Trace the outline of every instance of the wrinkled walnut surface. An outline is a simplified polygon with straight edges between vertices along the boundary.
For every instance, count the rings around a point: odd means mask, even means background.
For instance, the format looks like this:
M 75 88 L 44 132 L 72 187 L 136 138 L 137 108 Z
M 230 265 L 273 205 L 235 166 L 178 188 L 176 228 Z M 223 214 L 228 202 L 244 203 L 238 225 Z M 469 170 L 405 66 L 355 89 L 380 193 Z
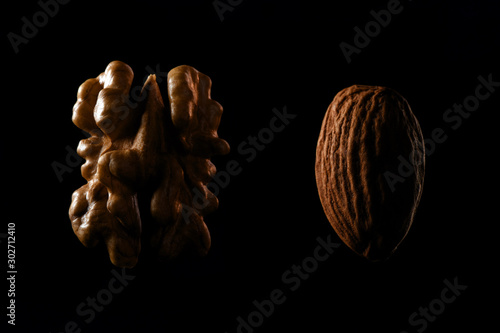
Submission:
M 210 247 L 210 235 L 202 217 L 218 207 L 218 199 L 205 187 L 217 170 L 209 160 L 212 155 L 220 155 L 229 153 L 229 145 L 216 134 L 222 113 L 221 105 L 210 98 L 211 79 L 190 66 L 183 65 L 172 69 L 168 74 L 168 105 L 164 104 L 155 75 L 150 75 L 145 82 L 137 102 L 130 99 L 129 94 L 133 78 L 133 71 L 129 66 L 119 61 L 112 61 L 97 78 L 88 79 L 80 86 L 73 112 L 73 123 L 92 136 L 81 141 L 76 152 L 87 161 L 81 167 L 82 175 L 88 182 L 73 193 L 69 214 L 74 232 L 85 246 L 92 247 L 102 241 L 106 244 L 112 264 L 123 267 L 132 267 L 136 265 L 141 248 L 141 233 L 144 223 L 149 223 L 148 228 L 153 232 L 148 240 L 161 258 L 172 259 L 184 252 L 205 255 Z M 151 218 L 143 221 L 139 208 L 139 200 L 149 200 L 149 211 L 143 213 Z

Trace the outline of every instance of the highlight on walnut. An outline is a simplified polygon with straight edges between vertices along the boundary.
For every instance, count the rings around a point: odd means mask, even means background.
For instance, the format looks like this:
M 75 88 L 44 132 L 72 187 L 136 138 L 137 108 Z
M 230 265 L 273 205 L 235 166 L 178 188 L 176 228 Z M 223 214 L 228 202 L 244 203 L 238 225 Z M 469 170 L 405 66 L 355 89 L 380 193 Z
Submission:
M 164 103 L 155 75 L 150 75 L 144 84 L 137 102 L 131 103 L 129 95 L 134 75 L 132 69 L 123 62 L 113 60 L 99 76 L 87 80 L 78 88 L 77 101 L 73 109 L 73 124 L 91 135 L 79 143 L 77 153 L 87 161 L 81 166 L 81 172 L 87 183 L 73 193 L 69 214 L 74 233 L 85 246 L 93 247 L 100 243 L 105 243 L 111 261 L 115 266 L 135 267 L 144 242 L 162 259 L 173 259 L 184 253 L 204 256 L 210 248 L 210 235 L 203 217 L 217 208 L 218 200 L 206 186 L 217 170 L 210 160 L 211 156 L 227 154 L 230 148 L 227 142 L 218 137 L 217 131 L 222 113 L 222 106 L 210 97 L 211 79 L 190 66 L 182 65 L 171 70 L 168 74 L 168 104 Z

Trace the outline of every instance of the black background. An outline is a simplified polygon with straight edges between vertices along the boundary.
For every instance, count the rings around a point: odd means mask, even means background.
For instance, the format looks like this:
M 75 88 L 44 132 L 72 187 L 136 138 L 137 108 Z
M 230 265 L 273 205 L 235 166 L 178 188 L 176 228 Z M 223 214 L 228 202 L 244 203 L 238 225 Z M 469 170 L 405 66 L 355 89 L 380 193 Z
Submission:
M 403 9 L 348 65 L 338 45 L 343 41 L 353 44 L 354 26 L 364 27 L 372 18 L 369 11 L 386 9 L 387 1 L 337 3 L 328 6 L 318 2 L 280 1 L 243 1 L 221 22 L 210 1 L 184 1 L 177 3 L 154 1 L 119 2 L 114 6 L 75 0 L 65 5 L 16 53 L 4 37 L 4 98 L 1 154 L 4 184 L 1 232 L 5 233 L 7 222 L 16 222 L 16 331 L 62 332 L 68 321 L 75 321 L 83 332 L 237 332 L 237 316 L 246 318 L 255 308 L 252 302 L 266 300 L 273 289 L 283 289 L 286 299 L 254 332 L 267 332 L 417 332 L 407 321 L 411 314 L 440 296 L 444 278 L 469 287 L 427 327 L 426 332 L 488 331 L 497 326 L 498 299 L 496 273 L 497 180 L 497 139 L 499 91 L 493 94 L 455 130 L 443 121 L 443 112 L 474 92 L 480 74 L 500 82 L 498 22 L 500 6 L 493 1 L 401 1 Z M 103 248 L 87 249 L 75 238 L 67 215 L 72 192 L 85 183 L 78 170 L 64 174 L 60 183 L 51 165 L 55 161 L 64 163 L 67 144 L 75 150 L 83 135 L 70 120 L 78 86 L 88 78 L 95 77 L 114 59 L 130 64 L 137 78 L 133 85 L 142 84 L 148 66 L 166 71 L 185 63 L 212 77 L 212 97 L 225 107 L 218 134 L 233 147 L 229 155 L 212 159 L 219 169 L 235 158 L 243 168 L 219 194 L 220 208 L 205 219 L 212 235 L 212 248 L 206 258 L 163 264 L 141 257 L 136 268 L 126 271 L 136 277 L 88 324 L 75 311 L 78 305 L 108 286 L 114 268 Z M 316 143 L 324 113 L 337 91 L 353 84 L 386 85 L 399 91 L 409 101 L 427 139 L 434 128 L 443 128 L 448 138 L 427 157 L 425 187 L 414 225 L 393 258 L 377 265 L 361 259 L 343 245 L 293 292 L 282 279 L 282 274 L 314 253 L 318 237 L 338 241 L 323 212 L 316 189 L 314 170 Z M 273 108 L 284 109 L 297 117 L 249 163 L 236 149 L 240 143 L 269 125 Z M 41 8 L 35 1 L 28 1 L 4 10 L 4 36 L 10 31 L 20 34 L 23 16 L 30 17 Z M 8 284 L 4 284 L 2 305 L 6 307 Z M 165 94 L 165 82 L 159 85 Z M 1 243 L 6 254 L 6 240 Z

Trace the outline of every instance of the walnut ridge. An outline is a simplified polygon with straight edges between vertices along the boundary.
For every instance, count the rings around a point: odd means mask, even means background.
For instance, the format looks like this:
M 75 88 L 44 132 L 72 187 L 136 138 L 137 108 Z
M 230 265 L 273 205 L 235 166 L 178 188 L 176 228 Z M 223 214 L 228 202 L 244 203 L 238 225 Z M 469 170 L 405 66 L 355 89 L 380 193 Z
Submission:
M 373 261 L 383 260 L 391 255 L 406 235 L 413 221 L 423 188 L 425 161 L 423 138 L 419 124 L 408 103 L 400 94 L 386 87 L 354 85 L 339 92 L 330 105 L 324 117 L 317 145 L 315 170 L 318 192 L 325 213 L 330 223 L 343 242 L 355 252 Z M 414 169 L 413 173 L 393 191 L 383 176 L 386 171 L 398 169 L 399 160 L 398 156 L 408 157 Z
M 85 246 L 92 247 L 101 242 L 105 242 L 112 264 L 123 267 L 132 267 L 136 265 L 143 241 L 147 241 L 162 259 L 172 259 L 184 252 L 205 255 L 210 247 L 210 235 L 202 217 L 218 207 L 218 199 L 205 187 L 217 170 L 210 160 L 211 156 L 229 153 L 229 145 L 216 134 L 222 113 L 221 105 L 210 98 L 211 79 L 190 66 L 183 65 L 172 69 L 168 74 L 168 104 L 164 103 L 154 74 L 149 76 L 143 86 L 138 103 L 131 103 L 129 97 L 134 72 L 127 64 L 113 60 L 98 77 L 85 81 L 78 90 L 77 101 L 73 109 L 73 121 L 76 126 L 90 134 L 89 138 L 80 141 L 77 153 L 86 160 L 81 169 L 82 175 L 88 182 L 73 193 L 69 215 L 75 234 Z M 203 205 L 193 205 L 194 195 L 203 198 Z M 142 239 L 141 235 L 146 222 L 149 231 L 147 239 Z M 149 202 L 145 211 L 140 211 L 140 202 Z

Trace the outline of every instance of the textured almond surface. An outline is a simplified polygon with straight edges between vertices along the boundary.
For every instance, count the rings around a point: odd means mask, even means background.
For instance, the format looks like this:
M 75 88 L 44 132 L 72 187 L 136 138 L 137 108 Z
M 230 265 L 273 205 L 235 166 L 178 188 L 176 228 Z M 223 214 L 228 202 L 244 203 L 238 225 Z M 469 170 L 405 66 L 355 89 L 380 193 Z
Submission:
M 424 177 L 424 168 L 423 137 L 418 122 L 405 99 L 395 91 L 386 87 L 357 85 L 346 88 L 338 93 L 329 107 L 324 118 L 317 146 L 315 171 L 318 190 L 324 211 L 330 223 L 343 242 L 357 253 L 373 261 L 383 260 L 391 255 L 406 235 L 412 223 L 421 195 Z M 383 174 L 387 171 L 395 172 L 400 164 L 399 156 L 410 159 L 415 171 L 392 189 Z

